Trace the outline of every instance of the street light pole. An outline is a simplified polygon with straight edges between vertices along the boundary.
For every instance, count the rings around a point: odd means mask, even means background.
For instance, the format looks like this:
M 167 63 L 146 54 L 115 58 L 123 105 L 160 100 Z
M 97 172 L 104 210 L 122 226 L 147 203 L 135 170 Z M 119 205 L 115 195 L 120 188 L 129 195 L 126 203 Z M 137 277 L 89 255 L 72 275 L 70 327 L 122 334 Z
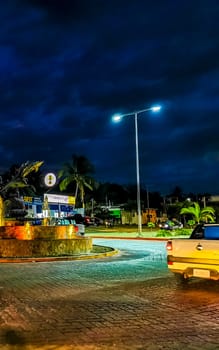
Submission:
M 135 135 L 136 153 L 136 170 L 137 188 L 137 208 L 138 226 L 138 235 L 139 237 L 142 236 L 142 223 L 141 206 L 140 187 L 140 179 L 139 162 L 138 135 L 138 114 L 139 113 L 135 112 Z
M 138 227 L 138 237 L 142 237 L 142 223 L 141 206 L 140 187 L 140 180 L 139 161 L 139 156 L 138 137 L 138 114 L 149 111 L 157 112 L 160 111 L 161 107 L 160 106 L 157 106 L 145 109 L 144 109 L 130 113 L 122 114 L 118 115 L 118 114 L 113 116 L 113 120 L 116 122 L 120 122 L 123 117 L 134 115 L 135 121 L 135 135 L 136 155 L 136 170 L 137 190 L 137 207 Z

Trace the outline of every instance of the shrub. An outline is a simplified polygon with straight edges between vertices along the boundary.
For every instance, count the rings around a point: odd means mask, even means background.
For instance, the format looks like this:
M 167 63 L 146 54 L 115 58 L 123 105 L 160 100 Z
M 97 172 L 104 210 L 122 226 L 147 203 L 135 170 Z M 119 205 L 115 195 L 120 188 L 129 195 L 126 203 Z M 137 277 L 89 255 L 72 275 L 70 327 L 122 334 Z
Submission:
M 182 236 L 190 236 L 192 230 L 191 229 L 181 228 L 183 229 L 179 229 L 175 230 L 174 235 L 179 236 L 179 235 Z
M 147 225 L 149 228 L 154 228 L 155 226 L 156 225 L 152 222 L 148 222 Z
M 156 233 L 156 237 L 169 237 L 173 236 L 172 232 L 168 230 L 159 230 L 157 234 Z
M 169 230 L 159 230 L 157 234 L 156 233 L 156 237 L 172 237 L 183 236 L 187 236 L 189 237 L 191 233 L 191 229 L 187 229 L 183 228 L 181 229 L 176 229 L 171 231 Z
M 188 223 L 188 226 L 192 227 L 196 224 L 195 220 L 188 220 L 187 225 Z

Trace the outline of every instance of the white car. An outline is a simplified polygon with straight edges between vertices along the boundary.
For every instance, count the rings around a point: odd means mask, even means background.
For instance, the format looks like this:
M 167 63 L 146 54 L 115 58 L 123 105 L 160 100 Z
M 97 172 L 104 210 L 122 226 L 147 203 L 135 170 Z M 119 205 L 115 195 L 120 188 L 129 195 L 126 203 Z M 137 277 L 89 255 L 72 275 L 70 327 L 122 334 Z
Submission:
M 159 228 L 161 229 L 170 230 L 179 229 L 183 228 L 183 224 L 182 223 L 175 220 L 171 221 L 172 220 L 168 220 L 164 222 L 159 224 Z

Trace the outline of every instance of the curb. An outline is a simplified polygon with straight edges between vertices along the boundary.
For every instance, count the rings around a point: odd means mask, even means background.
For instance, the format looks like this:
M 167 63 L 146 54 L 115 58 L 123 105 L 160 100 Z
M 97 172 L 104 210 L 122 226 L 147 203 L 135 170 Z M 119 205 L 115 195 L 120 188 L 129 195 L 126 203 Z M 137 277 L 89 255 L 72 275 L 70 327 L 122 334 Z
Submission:
M 64 261 L 80 260 L 93 259 L 97 259 L 114 256 L 114 255 L 118 255 L 120 252 L 119 250 L 112 248 L 110 248 L 111 250 L 107 252 L 101 253 L 93 253 L 88 254 L 71 256 L 51 257 L 44 257 L 18 258 L 0 258 L 0 264 L 3 263 L 26 263 L 33 262 L 31 263 L 40 262 L 45 262 Z
M 134 240 L 145 240 L 162 241 L 167 241 L 172 238 L 168 237 L 149 237 L 151 238 L 147 237 L 126 237 L 110 236 L 95 236 L 89 235 L 90 237 L 94 239 L 96 238 L 99 239 L 97 238 L 104 239 L 117 239 Z

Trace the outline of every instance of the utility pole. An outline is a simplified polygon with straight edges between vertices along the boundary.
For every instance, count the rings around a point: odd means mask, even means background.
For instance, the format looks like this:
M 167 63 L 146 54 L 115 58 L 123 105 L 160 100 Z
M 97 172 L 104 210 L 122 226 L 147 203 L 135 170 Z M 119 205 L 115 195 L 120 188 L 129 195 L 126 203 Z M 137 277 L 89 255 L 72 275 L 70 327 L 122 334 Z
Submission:
M 150 222 L 150 218 L 149 209 L 150 209 L 149 202 L 149 195 L 148 188 L 146 189 L 147 197 L 147 222 Z

